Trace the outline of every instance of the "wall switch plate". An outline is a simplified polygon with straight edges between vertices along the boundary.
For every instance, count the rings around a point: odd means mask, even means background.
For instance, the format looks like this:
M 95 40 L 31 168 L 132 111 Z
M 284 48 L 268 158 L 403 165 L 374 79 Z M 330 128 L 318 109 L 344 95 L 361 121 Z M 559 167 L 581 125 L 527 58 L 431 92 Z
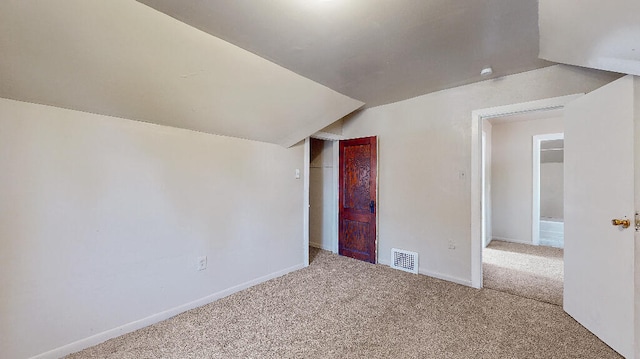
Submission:
M 300 179 L 300 169 L 296 169 L 295 172 L 295 177 L 296 179 Z
M 201 256 L 197 258 L 197 270 L 200 271 L 205 270 L 207 267 L 207 256 Z

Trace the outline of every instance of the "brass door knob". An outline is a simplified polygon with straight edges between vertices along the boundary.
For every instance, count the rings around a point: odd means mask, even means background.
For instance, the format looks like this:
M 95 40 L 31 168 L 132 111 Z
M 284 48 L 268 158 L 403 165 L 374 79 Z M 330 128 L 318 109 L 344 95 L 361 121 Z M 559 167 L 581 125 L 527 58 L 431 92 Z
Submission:
M 622 226 L 622 228 L 628 228 L 630 225 L 630 220 L 628 219 L 612 219 L 612 225 L 617 226 Z

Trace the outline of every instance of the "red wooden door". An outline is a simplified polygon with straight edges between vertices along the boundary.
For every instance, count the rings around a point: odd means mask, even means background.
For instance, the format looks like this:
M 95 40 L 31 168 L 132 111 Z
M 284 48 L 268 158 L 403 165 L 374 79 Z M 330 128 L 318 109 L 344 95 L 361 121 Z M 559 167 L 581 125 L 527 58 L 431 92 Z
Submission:
M 372 263 L 376 263 L 376 216 L 377 142 L 376 137 L 368 137 L 349 140 L 340 141 L 339 164 L 339 254 Z

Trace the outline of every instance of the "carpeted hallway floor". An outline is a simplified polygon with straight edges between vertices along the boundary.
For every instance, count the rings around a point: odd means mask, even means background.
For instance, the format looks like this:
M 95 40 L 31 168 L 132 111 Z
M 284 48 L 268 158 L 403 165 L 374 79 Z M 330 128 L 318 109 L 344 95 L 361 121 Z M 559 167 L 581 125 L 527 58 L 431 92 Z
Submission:
M 485 288 L 493 289 L 537 300 L 557 305 L 562 306 L 563 296 L 563 279 L 564 275 L 563 256 L 563 249 L 543 246 L 537 246 L 493 240 L 483 251 L 483 284 Z
M 322 251 L 311 250 L 312 264 L 307 268 L 264 283 L 154 325 L 120 337 L 72 355 L 67 358 L 370 358 L 620 358 L 617 354 L 573 320 L 557 306 L 489 289 L 478 290 L 418 275 L 397 271 L 385 266 L 365 263 Z

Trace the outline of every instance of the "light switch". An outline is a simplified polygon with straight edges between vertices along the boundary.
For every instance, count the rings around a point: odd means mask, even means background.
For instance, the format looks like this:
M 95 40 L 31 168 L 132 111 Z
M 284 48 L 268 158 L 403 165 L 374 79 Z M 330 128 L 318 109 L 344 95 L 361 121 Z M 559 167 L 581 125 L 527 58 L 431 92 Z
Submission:
M 296 169 L 295 172 L 295 177 L 296 179 L 300 179 L 300 169 Z

